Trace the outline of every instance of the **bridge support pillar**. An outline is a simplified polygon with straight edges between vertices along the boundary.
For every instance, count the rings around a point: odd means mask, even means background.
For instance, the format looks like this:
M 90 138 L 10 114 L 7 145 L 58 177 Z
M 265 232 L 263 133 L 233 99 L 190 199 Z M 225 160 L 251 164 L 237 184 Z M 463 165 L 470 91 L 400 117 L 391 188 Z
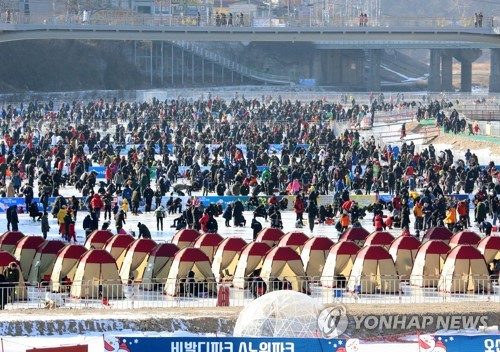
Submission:
M 489 88 L 489 92 L 493 92 L 497 93 L 500 92 L 500 49 L 491 49 L 490 70 Z
M 472 62 L 468 61 L 464 61 L 462 62 L 461 63 L 461 87 L 460 91 L 463 92 L 471 92 L 472 88 Z
M 433 92 L 437 92 L 441 91 L 441 77 L 440 73 L 441 69 L 441 49 L 430 49 L 430 73 L 428 82 L 429 90 Z
M 378 49 L 372 49 L 367 52 L 368 58 L 368 75 L 367 90 L 370 91 L 377 91 L 377 92 L 381 90 L 380 77 L 380 69 L 381 57 L 384 50 Z
M 321 85 L 323 84 L 322 65 L 322 58 L 323 54 L 321 50 L 316 50 L 314 53 L 312 62 L 311 67 L 311 74 L 312 78 L 314 78 L 316 82 L 316 85 Z
M 455 57 L 461 64 L 461 86 L 460 91 L 465 92 L 471 92 L 472 86 L 472 63 L 480 57 L 483 52 L 479 49 L 461 49 L 456 51 Z
M 452 80 L 453 78 L 452 73 L 453 75 L 452 68 L 453 54 L 447 50 L 443 50 L 441 58 L 442 72 L 441 71 L 442 81 L 442 90 L 447 92 L 452 91 L 453 91 L 453 85 Z

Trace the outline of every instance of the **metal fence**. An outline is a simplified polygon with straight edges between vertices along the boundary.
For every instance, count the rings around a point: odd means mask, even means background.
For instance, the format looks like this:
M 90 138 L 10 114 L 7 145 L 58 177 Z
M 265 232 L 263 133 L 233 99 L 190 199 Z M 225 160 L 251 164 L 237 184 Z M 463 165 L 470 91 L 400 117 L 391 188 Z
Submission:
M 360 23 L 360 17 L 356 15 L 352 16 L 319 16 L 310 11 L 308 15 L 284 15 L 278 16 L 272 13 L 262 14 L 258 16 L 252 11 L 243 11 L 243 18 L 240 12 L 234 12 L 231 22 L 228 13 L 225 20 L 221 17 L 218 21 L 216 17 L 217 8 L 213 8 L 213 15 L 208 16 L 204 13 L 199 16 L 195 13 L 191 14 L 142 14 L 137 12 L 124 10 L 110 10 L 88 11 L 77 14 L 50 12 L 52 13 L 34 13 L 28 14 L 21 12 L 6 12 L 1 14 L 0 19 L 1 23 L 14 24 L 70 25 L 102 25 L 107 26 L 111 25 L 142 26 L 186 26 L 250 27 L 344 27 L 399 28 L 417 27 L 424 28 L 467 28 L 488 31 L 500 24 L 500 16 L 484 17 L 482 27 L 475 26 L 474 16 L 446 17 L 438 16 L 434 17 L 400 16 L 378 16 L 370 17 L 366 23 Z
M 265 293 L 277 290 L 294 290 L 306 293 L 321 304 L 340 303 L 383 304 L 413 303 L 418 304 L 448 302 L 500 302 L 500 289 L 498 285 L 498 277 L 489 277 L 482 275 L 470 275 L 450 276 L 445 278 L 425 276 L 411 278 L 393 275 L 387 276 L 374 275 L 348 278 L 340 277 L 285 277 L 280 279 L 256 280 L 250 277 L 239 281 L 239 289 L 231 281 L 219 282 L 200 280 L 188 281 L 184 279 L 174 282 L 174 294 L 166 294 L 166 287 L 170 284 L 164 280 L 145 282 L 105 282 L 94 280 L 80 282 L 55 284 L 50 282 L 45 282 L 6 286 L 0 288 L 0 301 L 3 309 L 54 309 L 58 308 L 75 309 L 126 309 L 168 307 L 188 307 L 245 306 L 258 297 Z

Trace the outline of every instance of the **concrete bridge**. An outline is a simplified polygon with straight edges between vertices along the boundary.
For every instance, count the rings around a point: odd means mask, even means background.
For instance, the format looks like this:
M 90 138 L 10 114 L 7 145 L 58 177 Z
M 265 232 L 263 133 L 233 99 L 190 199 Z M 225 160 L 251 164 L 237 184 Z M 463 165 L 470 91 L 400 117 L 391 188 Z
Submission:
M 225 27 L 206 25 L 194 26 L 178 25 L 177 21 L 159 22 L 153 15 L 141 20 L 106 16 L 102 17 L 95 16 L 92 21 L 85 23 L 63 17 L 39 15 L 36 17 L 9 19 L 0 24 L 0 41 L 77 39 L 88 40 L 178 41 L 245 42 L 314 42 L 316 49 L 311 55 L 312 75 L 320 85 L 364 85 L 368 91 L 380 91 L 380 61 L 381 49 L 401 49 L 405 48 L 430 50 L 430 70 L 428 80 L 429 91 L 452 91 L 452 58 L 461 62 L 461 91 L 471 91 L 472 63 L 481 56 L 483 49 L 491 50 L 490 92 L 500 92 L 500 19 L 491 18 L 486 21 L 484 27 L 478 28 L 468 22 L 438 19 L 398 19 L 394 21 L 379 19 L 367 27 L 359 27 L 353 21 L 340 23 L 340 26 L 299 26 L 292 23 L 269 22 L 269 26 L 251 26 Z M 351 71 L 346 82 L 346 70 Z

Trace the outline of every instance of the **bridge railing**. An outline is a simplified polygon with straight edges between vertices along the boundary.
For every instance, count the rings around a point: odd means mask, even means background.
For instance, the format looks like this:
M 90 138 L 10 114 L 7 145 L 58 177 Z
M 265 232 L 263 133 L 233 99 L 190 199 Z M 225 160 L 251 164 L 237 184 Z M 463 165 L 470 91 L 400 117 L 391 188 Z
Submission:
M 360 19 L 356 16 L 350 17 L 343 16 L 327 17 L 315 17 L 311 15 L 272 17 L 256 17 L 244 12 L 242 19 L 234 12 L 231 25 L 229 20 L 217 20 L 214 16 L 180 15 L 164 15 L 142 14 L 134 12 L 118 11 L 99 11 L 94 13 L 90 12 L 85 15 L 81 14 L 51 13 L 35 13 L 27 15 L 20 12 L 8 14 L 3 12 L 0 16 L 0 23 L 9 24 L 56 25 L 91 25 L 114 26 L 120 25 L 129 26 L 153 26 L 230 27 L 338 27 L 405 28 L 409 27 L 432 28 L 477 28 L 478 30 L 500 26 L 500 16 L 484 17 L 481 28 L 475 24 L 473 16 L 461 17 L 370 17 L 366 23 L 360 23 Z

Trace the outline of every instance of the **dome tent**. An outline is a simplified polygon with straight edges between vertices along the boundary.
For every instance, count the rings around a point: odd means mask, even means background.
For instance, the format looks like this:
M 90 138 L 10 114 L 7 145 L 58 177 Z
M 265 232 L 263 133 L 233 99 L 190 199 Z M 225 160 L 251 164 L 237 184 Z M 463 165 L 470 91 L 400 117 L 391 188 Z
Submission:
M 300 256 L 302 261 L 304 265 L 304 270 L 307 276 L 314 280 L 319 280 L 324 268 L 329 251 L 333 244 L 334 244 L 332 240 L 327 237 L 321 237 L 319 236 L 310 238 L 305 244 L 302 251 Z
M 362 246 L 369 235 L 368 231 L 362 227 L 351 227 L 344 231 L 344 232 L 339 239 L 339 241 L 351 241 L 356 243 L 357 245 Z
M 214 274 L 217 281 L 223 276 L 234 276 L 234 275 L 242 249 L 248 244 L 242 238 L 238 237 L 228 237 L 223 240 L 219 245 L 216 250 L 212 264 L 212 271 Z
M 284 233 L 284 232 L 277 228 L 265 228 L 259 232 L 255 241 L 256 242 L 262 242 L 267 244 L 272 247 L 272 246 L 276 245 L 285 234 Z
M 300 292 L 307 292 L 308 290 L 306 286 L 307 282 L 305 280 L 306 275 L 301 257 L 293 249 L 286 247 L 275 247 L 266 254 L 261 271 L 261 276 L 267 286 L 269 291 L 273 291 L 275 289 L 279 289 L 279 284 L 288 281 L 291 285 L 291 289 Z
M 138 268 L 145 268 L 142 272 L 142 277 L 137 278 L 142 279 L 143 289 L 151 290 L 160 285 L 163 285 L 166 281 L 174 258 L 179 249 L 174 243 L 162 243 L 156 245 L 144 259 Z
M 14 255 L 19 262 L 24 276 L 24 280 L 28 280 L 28 276 L 30 268 L 33 262 L 33 260 L 40 245 L 42 245 L 45 241 L 43 237 L 37 236 L 25 236 L 17 243 Z
M 127 248 L 135 239 L 133 236 L 127 234 L 125 235 L 121 234 L 119 235 L 115 235 L 108 240 L 105 245 L 104 249 L 109 252 L 116 261 Z M 120 262 L 119 266 L 122 264 Z
M 438 288 L 443 291 L 448 292 L 458 292 L 465 293 L 470 291 L 479 292 L 489 288 L 489 274 L 486 262 L 482 254 L 475 247 L 468 245 L 458 245 L 449 252 L 443 267 L 439 281 Z
M 389 233 L 390 232 L 382 231 L 374 231 L 365 239 L 364 246 L 366 247 L 372 245 L 380 245 L 385 247 L 383 248 L 389 249 L 389 248 L 391 244 L 394 240 L 394 236 Z
M 191 271 L 194 275 L 193 279 L 197 282 L 196 285 L 199 289 L 203 285 L 200 281 L 207 283 L 208 287 L 206 287 L 208 291 L 215 292 L 215 278 L 211 270 L 211 264 L 205 253 L 199 249 L 190 247 L 191 248 L 185 248 L 176 253 L 167 278 L 164 291 L 167 295 L 174 296 L 185 294 L 184 293 L 180 284 L 180 280 L 186 278 Z
M 458 245 L 470 245 L 476 247 L 481 240 L 481 238 L 479 235 L 472 231 L 461 231 L 453 235 L 449 243 L 450 247 L 453 248 L 457 246 Z
M 224 239 L 222 236 L 216 233 L 208 233 L 200 236 L 196 241 L 194 245 L 195 248 L 200 248 L 208 257 L 211 262 L 212 262 L 216 250 L 219 245 Z
M 84 246 L 88 249 L 102 249 L 105 247 L 106 243 L 109 239 L 113 237 L 113 235 L 110 231 L 106 230 L 95 230 L 88 236 L 85 242 Z
M 270 246 L 265 243 L 261 242 L 251 242 L 243 248 L 239 257 L 234 276 L 233 283 L 233 287 L 243 289 L 247 287 L 247 280 L 250 275 L 257 269 L 261 269 L 265 255 L 271 250 Z
M 309 239 L 307 235 L 302 232 L 296 231 L 292 231 L 294 232 L 289 232 L 283 236 L 280 240 L 278 244 L 279 247 L 289 247 L 296 251 L 300 254 L 304 245 Z
M 200 233 L 194 229 L 189 229 L 185 228 L 180 230 L 176 233 L 172 239 L 172 243 L 176 245 L 181 249 L 193 246 L 196 241 L 200 236 Z
M 23 237 L 25 237 L 23 233 L 18 231 L 7 231 L 0 236 L 0 249 L 10 253 L 14 254 L 17 244 Z
M 422 243 L 424 243 L 430 240 L 440 240 L 448 244 L 453 235 L 453 234 L 448 228 L 444 227 L 433 227 L 428 230 L 425 234 L 422 239 Z
M 28 278 L 29 282 L 33 282 L 50 281 L 50 277 L 56 260 L 57 255 L 60 250 L 65 247 L 64 241 L 56 240 L 49 240 L 51 241 L 46 241 L 38 248 L 31 266 L 29 271 Z
M 136 240 L 129 245 L 124 253 L 122 254 L 123 258 L 121 266 L 119 272 L 122 282 L 126 282 L 130 279 L 138 280 L 139 277 L 141 277 L 147 263 L 144 263 L 145 258 L 156 245 L 156 242 L 150 239 L 141 238 Z M 141 263 L 143 263 L 143 267 L 140 267 Z
M 76 265 L 79 259 L 87 250 L 84 246 L 80 245 L 75 245 L 68 244 L 58 252 L 52 271 L 51 276 L 50 282 L 51 282 L 52 291 L 59 291 L 62 280 L 65 278 L 69 279 L 72 283 L 76 269 Z
M 410 284 L 421 287 L 437 287 L 439 278 L 448 253 L 450 251 L 450 247 L 444 242 L 440 240 L 429 240 L 419 247 L 413 266 L 410 277 Z
M 372 246 L 362 248 L 357 254 L 347 285 L 350 292 L 355 291 L 359 289 L 361 293 L 376 293 L 378 290 L 381 293 L 393 293 L 399 291 L 399 280 L 394 262 L 388 251 L 382 246 Z
M 3 273 L 8 266 L 13 262 L 16 263 L 19 269 L 20 273 L 19 278 L 20 276 L 19 282 L 15 290 L 16 295 L 16 299 L 21 300 L 27 300 L 27 289 L 25 285 L 25 279 L 24 281 L 22 270 L 19 263 L 14 256 L 10 253 L 4 250 L 0 250 L 0 273 Z
M 492 263 L 494 259 L 500 259 L 500 237 L 496 236 L 487 236 L 480 241 L 477 246 L 478 250 L 482 253 L 487 263 L 488 264 Z
M 116 264 L 114 258 L 106 251 L 102 249 L 93 249 L 86 252 L 78 261 L 70 293 L 73 298 L 100 298 L 100 296 L 110 298 L 123 298 L 123 289 Z
M 389 251 L 395 263 L 397 271 L 399 275 L 403 279 L 408 280 L 410 276 L 413 266 L 418 250 L 421 245 L 419 240 L 412 236 L 400 236 L 393 241 L 389 247 Z
M 304 294 L 287 290 L 282 290 L 268 293 L 256 299 L 246 306 L 240 313 L 233 332 L 233 336 L 238 337 L 250 337 L 299 338 L 316 338 L 318 327 L 318 317 L 323 308 L 322 305 L 312 298 Z
M 344 279 L 348 278 L 350 274 L 357 254 L 360 248 L 356 243 L 348 241 L 338 242 L 330 248 L 321 279 L 322 286 L 329 287 L 337 287 L 337 280 L 340 275 L 344 276 Z

